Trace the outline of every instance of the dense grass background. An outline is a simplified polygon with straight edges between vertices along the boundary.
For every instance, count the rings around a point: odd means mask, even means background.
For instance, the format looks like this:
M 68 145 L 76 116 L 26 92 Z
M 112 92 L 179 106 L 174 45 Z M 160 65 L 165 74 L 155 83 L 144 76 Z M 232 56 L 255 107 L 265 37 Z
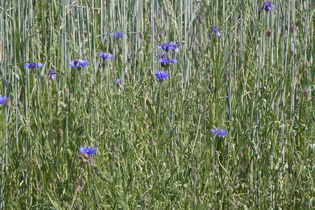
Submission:
M 220 209 L 235 208 L 268 209 L 315 208 L 314 160 L 315 138 L 315 80 L 313 58 L 315 54 L 314 41 L 314 1 L 308 0 L 271 1 L 276 8 L 273 12 L 260 11 L 263 2 L 236 0 L 231 1 L 179 0 L 139 1 L 95 0 L 69 1 L 46 0 L 42 1 L 9 0 L 0 2 L 0 94 L 10 98 L 10 103 L 0 107 L 0 165 L 0 209 L 132 209 L 136 208 L 159 209 Z M 179 43 L 179 53 L 171 56 L 179 61 L 166 70 L 171 76 L 161 83 L 155 79 L 154 72 L 162 69 L 156 57 L 162 51 L 155 47 L 160 44 L 174 41 Z M 80 71 L 69 68 L 68 61 L 84 57 L 90 64 Z M 97 146 L 97 153 L 89 158 L 78 155 L 79 146 Z M 214 127 L 226 129 L 229 134 L 223 138 L 216 138 L 208 131 Z M 111 51 L 115 57 L 104 65 L 98 53 Z M 31 62 L 43 62 L 45 67 L 35 70 L 25 69 L 23 65 Z M 211 35 L 211 26 L 216 26 L 222 34 L 221 39 Z M 56 80 L 48 80 L 47 73 L 51 68 L 57 71 Z M 124 31 L 123 39 L 110 37 L 107 33 Z M 120 89 L 114 82 L 119 78 L 124 82 Z

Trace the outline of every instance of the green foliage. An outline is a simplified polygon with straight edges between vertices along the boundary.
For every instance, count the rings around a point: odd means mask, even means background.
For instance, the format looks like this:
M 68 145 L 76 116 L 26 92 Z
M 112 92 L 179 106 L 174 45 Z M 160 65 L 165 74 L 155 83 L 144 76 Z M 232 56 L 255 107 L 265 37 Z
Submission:
M 306 209 L 315 207 L 314 192 L 315 106 L 313 57 L 315 53 L 313 33 L 314 29 L 314 8 L 310 0 L 287 1 L 274 1 L 275 8 L 273 12 L 260 11 L 263 2 L 247 1 L 211 1 L 195 0 L 135 1 L 129 0 L 29 1 L 12 0 L 0 2 L 0 77 L 0 94 L 10 98 L 10 104 L 0 105 L 0 209 L 192 209 Z M 179 53 L 171 55 L 179 61 L 165 70 L 171 76 L 161 83 L 155 79 L 154 72 L 162 69 L 156 57 L 161 52 L 156 45 L 174 41 L 179 43 Z M 89 65 L 81 70 L 71 69 L 67 62 L 79 58 L 88 60 Z M 88 157 L 77 154 L 80 146 L 97 146 L 95 155 Z M 210 128 L 227 129 L 227 136 L 221 138 L 211 135 Z M 112 51 L 115 58 L 104 63 L 97 53 Z M 25 69 L 23 65 L 32 62 L 44 63 L 43 68 Z M 222 35 L 219 39 L 211 33 L 211 26 L 216 26 Z M 47 74 L 50 69 L 56 69 L 56 80 L 49 80 Z M 112 32 L 123 32 L 123 39 L 107 36 Z M 119 78 L 124 82 L 120 87 L 114 81 Z

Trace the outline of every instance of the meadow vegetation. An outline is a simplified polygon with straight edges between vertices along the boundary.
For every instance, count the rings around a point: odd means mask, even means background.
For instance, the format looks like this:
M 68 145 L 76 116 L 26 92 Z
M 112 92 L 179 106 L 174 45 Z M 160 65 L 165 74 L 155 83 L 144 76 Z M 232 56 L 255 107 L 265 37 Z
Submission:
M 314 22 L 315 2 L 311 0 L 273 0 L 269 6 L 262 1 L 228 0 L 61 0 L 26 1 L 22 0 L 6 0 L 0 2 L 0 171 L 0 209 L 248 209 L 302 209 L 315 208 L 315 165 L 314 161 L 315 139 L 315 119 Z

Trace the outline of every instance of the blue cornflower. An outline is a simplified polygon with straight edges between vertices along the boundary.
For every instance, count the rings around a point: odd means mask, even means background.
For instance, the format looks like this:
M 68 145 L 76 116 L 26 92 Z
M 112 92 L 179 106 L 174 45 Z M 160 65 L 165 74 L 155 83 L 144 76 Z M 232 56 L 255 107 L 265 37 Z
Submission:
M 304 96 L 308 97 L 309 93 L 309 89 L 305 88 L 304 91 Z
M 164 58 L 160 59 L 157 61 L 163 65 L 168 65 L 169 63 L 169 59 L 167 58 Z
M 112 32 L 108 34 L 109 36 L 119 38 L 123 38 L 123 32 L 118 32 L 116 33 Z
M 38 63 L 32 62 L 34 63 L 27 64 L 23 66 L 27 69 L 32 68 L 30 69 L 40 68 L 44 65 L 42 63 Z
M 170 59 L 166 58 L 162 58 L 157 61 L 160 63 L 161 63 L 162 67 L 166 67 L 171 63 L 177 63 L 177 59 Z
M 49 70 L 48 75 L 48 79 L 53 80 L 55 80 L 56 75 L 56 71 L 54 69 L 50 69 L 52 70 Z
M 3 97 L 5 96 L 0 95 L 0 105 L 4 105 L 9 99 L 10 98 Z
M 198 17 L 199 23 L 203 23 L 203 17 L 200 15 L 198 15 Z
M 272 2 L 268 1 L 267 2 L 263 2 L 263 5 L 261 9 L 259 10 L 272 11 L 275 6 L 270 3 Z
M 108 59 L 112 59 L 113 57 L 113 55 L 109 53 L 108 54 L 106 53 L 99 53 L 99 56 L 103 58 L 104 61 Z
M 157 46 L 158 49 L 161 49 L 165 51 L 169 51 L 172 50 L 176 52 L 178 47 L 178 44 L 176 42 L 173 42 L 169 43 L 165 43 Z
M 214 128 L 210 129 L 210 133 L 219 137 L 225 137 L 223 136 L 227 135 L 227 131 L 225 129 L 221 129 Z
M 170 62 L 173 63 L 177 63 L 177 59 L 170 59 Z
M 122 87 L 123 83 L 121 79 L 119 79 L 119 78 L 115 80 L 115 85 L 116 83 L 117 87 Z
M 159 79 L 157 80 L 162 81 L 166 79 L 169 75 L 164 71 L 156 71 L 154 75 L 155 75 L 156 79 Z
M 163 53 L 157 55 L 155 58 L 159 58 L 164 59 L 162 58 L 167 58 L 166 53 L 163 52 Z
M 212 26 L 211 29 L 211 31 L 212 29 L 211 34 L 214 34 L 216 38 L 222 37 L 221 36 L 221 34 L 218 30 L 216 26 Z
M 77 60 L 71 60 L 69 63 L 69 64 L 72 68 L 76 68 L 80 69 L 82 66 L 83 68 L 86 67 L 89 63 L 89 62 L 85 60 L 79 59 Z
M 115 37 L 119 38 L 123 38 L 123 32 L 120 32 L 116 33 Z
M 96 148 L 92 148 L 91 146 L 85 147 L 87 146 L 83 147 L 80 147 L 79 152 L 80 154 L 84 153 L 82 154 L 87 154 L 91 156 L 92 155 L 96 152 Z

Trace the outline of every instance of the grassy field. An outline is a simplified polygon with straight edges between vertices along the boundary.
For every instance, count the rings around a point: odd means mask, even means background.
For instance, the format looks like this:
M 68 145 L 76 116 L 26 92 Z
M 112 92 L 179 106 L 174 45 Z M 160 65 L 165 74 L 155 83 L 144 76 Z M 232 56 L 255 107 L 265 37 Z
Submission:
M 42 1 L 6 0 L 0 2 L 0 140 L 0 209 L 306 209 L 315 208 L 315 93 L 314 47 L 315 27 L 315 2 L 311 0 L 275 0 L 271 2 L 274 7 L 263 8 L 264 1 L 200 0 L 48 0 Z M 93 155 L 81 153 L 84 146 L 90 146 L 97 149 Z M 156 71 L 163 71 L 169 75 L 164 79 L 156 79 Z M 173 43 L 171 49 L 159 49 L 166 43 Z

